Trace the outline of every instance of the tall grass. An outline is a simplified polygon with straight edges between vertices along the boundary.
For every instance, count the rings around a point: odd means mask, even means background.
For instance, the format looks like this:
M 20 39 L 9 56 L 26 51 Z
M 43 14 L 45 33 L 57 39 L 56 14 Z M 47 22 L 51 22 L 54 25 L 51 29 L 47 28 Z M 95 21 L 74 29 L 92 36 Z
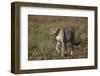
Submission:
M 73 17 L 58 17 L 54 16 L 56 17 L 50 16 L 41 16 L 29 15 L 28 20 L 29 24 L 28 22 L 28 60 L 42 60 L 53 59 L 57 59 L 70 58 L 68 57 L 61 57 L 57 52 L 55 48 L 56 45 L 56 41 L 54 35 L 50 35 L 50 28 L 53 27 L 63 27 L 67 30 L 71 29 L 71 26 L 74 25 L 75 25 L 76 33 L 76 40 L 77 42 L 81 42 L 81 43 L 75 53 L 75 56 L 72 58 L 82 58 L 87 57 L 87 18 Z M 70 46 L 67 47 L 70 48 Z M 85 47 L 85 51 L 84 49 Z

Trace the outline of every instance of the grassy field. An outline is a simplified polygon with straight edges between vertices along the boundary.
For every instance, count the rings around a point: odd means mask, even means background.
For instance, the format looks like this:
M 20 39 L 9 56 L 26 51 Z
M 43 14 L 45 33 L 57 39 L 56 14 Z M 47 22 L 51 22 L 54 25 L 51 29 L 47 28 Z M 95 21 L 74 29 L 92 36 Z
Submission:
M 46 60 L 50 59 L 48 60 L 55 59 L 65 59 L 69 58 L 73 59 L 78 58 L 87 58 L 88 50 L 87 46 L 88 42 L 87 37 L 88 37 L 87 30 L 88 32 L 87 23 L 88 25 L 87 20 L 88 20 L 87 17 L 71 17 L 55 16 L 50 16 L 34 15 L 29 15 L 28 18 L 28 60 Z M 68 30 L 71 29 L 72 26 L 74 26 L 76 34 L 76 41 L 80 42 L 81 43 L 77 46 L 76 46 L 74 51 L 73 56 L 68 55 L 64 57 L 63 57 L 57 53 L 56 48 L 55 50 L 56 42 L 54 35 L 50 35 L 50 29 L 53 28 L 58 27 L 62 27 L 66 29 L 64 30 Z M 70 52 L 68 51 L 72 48 L 70 48 L 70 44 L 69 43 L 68 50 L 67 48 L 66 52 Z

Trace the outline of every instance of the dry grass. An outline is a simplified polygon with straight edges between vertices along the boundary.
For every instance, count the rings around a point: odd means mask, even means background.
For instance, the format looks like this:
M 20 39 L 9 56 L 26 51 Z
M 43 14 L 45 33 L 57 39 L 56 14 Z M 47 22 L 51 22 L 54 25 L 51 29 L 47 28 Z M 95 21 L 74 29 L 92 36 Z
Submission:
M 87 31 L 87 18 L 85 17 L 70 17 L 54 16 L 43 16 L 29 15 L 28 18 L 28 60 L 41 60 L 56 59 L 78 58 L 87 58 L 87 38 L 88 40 Z M 66 29 L 64 30 L 68 30 L 72 28 L 72 26 L 74 26 L 76 33 L 76 41 L 80 41 L 81 43 L 76 47 L 75 48 L 73 56 L 67 55 L 64 57 L 60 56 L 57 52 L 55 48 L 56 44 L 56 40 L 55 40 L 53 35 L 50 35 L 50 28 L 58 27 L 62 27 Z M 70 45 L 69 45 L 67 50 L 65 51 L 69 52 L 70 48 Z

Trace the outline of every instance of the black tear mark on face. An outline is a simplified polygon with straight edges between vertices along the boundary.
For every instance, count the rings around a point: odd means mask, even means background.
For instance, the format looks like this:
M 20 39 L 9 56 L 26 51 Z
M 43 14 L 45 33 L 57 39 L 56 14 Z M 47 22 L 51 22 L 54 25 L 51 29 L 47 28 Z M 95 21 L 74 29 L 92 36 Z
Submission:
M 59 34 L 60 28 L 57 28 L 59 29 L 55 32 L 55 36 L 57 36 Z

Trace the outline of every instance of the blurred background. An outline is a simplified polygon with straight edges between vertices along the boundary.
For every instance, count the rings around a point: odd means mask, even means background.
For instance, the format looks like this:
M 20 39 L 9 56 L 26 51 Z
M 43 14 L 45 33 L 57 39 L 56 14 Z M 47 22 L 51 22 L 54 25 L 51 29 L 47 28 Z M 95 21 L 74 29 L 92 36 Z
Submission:
M 87 48 L 88 40 L 87 42 L 88 37 L 87 33 L 88 29 L 87 25 L 88 23 L 88 18 L 86 17 L 79 17 L 63 16 L 54 16 L 38 15 L 29 15 L 28 18 L 28 60 L 40 60 L 57 59 L 74 58 L 87 58 L 87 54 L 88 52 Z M 51 28 L 55 28 L 56 27 L 62 27 L 66 30 L 65 31 L 71 30 L 74 26 L 75 34 L 75 42 L 79 42 L 80 44 L 75 47 L 73 55 L 71 56 L 62 57 L 62 56 L 58 54 L 55 48 L 56 46 L 56 42 L 55 37 L 54 35 L 50 35 L 50 30 Z M 66 52 L 69 52 L 71 50 L 71 46 L 69 42 Z

